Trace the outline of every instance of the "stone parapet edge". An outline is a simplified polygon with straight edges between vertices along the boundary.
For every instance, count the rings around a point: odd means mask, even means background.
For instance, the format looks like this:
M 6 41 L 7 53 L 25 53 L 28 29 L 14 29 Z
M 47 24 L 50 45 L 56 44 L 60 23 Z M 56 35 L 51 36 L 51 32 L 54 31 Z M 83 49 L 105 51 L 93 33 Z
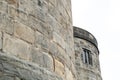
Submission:
M 96 38 L 89 32 L 81 28 L 73 26 L 73 32 L 74 32 L 73 36 L 76 38 L 84 39 L 85 40 L 91 43 L 97 48 L 99 54 L 98 44 Z

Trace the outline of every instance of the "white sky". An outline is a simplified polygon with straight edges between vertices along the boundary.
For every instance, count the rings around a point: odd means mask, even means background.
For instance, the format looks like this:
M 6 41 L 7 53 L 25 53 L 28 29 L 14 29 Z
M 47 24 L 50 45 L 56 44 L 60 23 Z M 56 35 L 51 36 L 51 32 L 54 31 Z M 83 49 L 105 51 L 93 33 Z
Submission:
M 120 0 L 72 0 L 73 24 L 75 26 L 80 27 L 87 30 L 93 34 L 97 39 L 99 47 L 100 53 L 100 58 L 101 68 L 103 80 L 120 80 L 120 62 L 119 63 L 120 59 L 120 35 L 119 37 L 120 33 Z

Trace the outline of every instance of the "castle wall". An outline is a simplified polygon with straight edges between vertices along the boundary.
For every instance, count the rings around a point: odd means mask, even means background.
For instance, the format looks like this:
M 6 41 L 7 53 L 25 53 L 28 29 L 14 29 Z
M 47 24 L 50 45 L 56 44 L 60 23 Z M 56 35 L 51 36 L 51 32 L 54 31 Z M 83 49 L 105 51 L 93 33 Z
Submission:
M 71 14 L 71 5 L 70 0 L 0 0 L 0 80 L 74 80 L 75 76 L 74 59 L 74 51 L 73 47 L 74 43 L 73 38 L 73 32 Z
M 74 27 L 74 38 L 75 48 L 74 46 L 75 50 L 75 65 L 77 73 L 77 80 L 102 80 L 101 75 L 100 67 L 99 62 L 99 51 L 97 47 L 97 42 L 94 36 L 90 33 L 85 30 L 84 30 L 80 28 Z M 88 53 L 89 53 L 89 55 L 84 55 Z

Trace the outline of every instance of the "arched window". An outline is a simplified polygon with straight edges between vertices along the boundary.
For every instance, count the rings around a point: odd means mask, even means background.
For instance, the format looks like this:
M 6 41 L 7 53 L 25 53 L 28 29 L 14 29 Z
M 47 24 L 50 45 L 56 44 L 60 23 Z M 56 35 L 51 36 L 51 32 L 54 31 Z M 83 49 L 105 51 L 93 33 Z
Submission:
M 93 65 L 92 60 L 92 56 L 91 51 L 87 49 L 83 49 L 82 59 L 84 63 L 88 64 Z

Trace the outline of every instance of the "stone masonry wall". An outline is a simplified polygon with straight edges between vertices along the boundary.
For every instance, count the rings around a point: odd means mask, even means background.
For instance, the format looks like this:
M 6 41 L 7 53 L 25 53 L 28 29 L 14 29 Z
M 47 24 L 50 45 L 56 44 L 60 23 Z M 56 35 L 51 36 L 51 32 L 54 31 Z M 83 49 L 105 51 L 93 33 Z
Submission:
M 80 28 L 74 27 L 74 40 L 75 46 L 74 44 L 75 52 L 75 65 L 77 73 L 77 80 L 102 80 L 101 75 L 99 60 L 99 51 L 97 47 L 97 41 L 93 35 L 85 30 L 84 30 Z M 85 56 L 83 56 L 85 52 L 84 53 L 84 49 L 86 49 L 90 51 L 90 53 L 92 60 L 92 64 L 86 63 L 85 63 L 83 59 L 85 59 Z M 87 57 L 89 56 L 87 55 L 86 55 Z
M 76 65 L 77 77 L 78 79 L 76 80 L 89 80 L 87 79 L 94 80 L 102 80 L 101 77 L 100 68 L 99 61 L 98 50 L 97 52 L 96 47 L 93 46 L 95 45 L 93 45 L 87 41 L 82 39 L 76 38 L 75 39 L 75 51 L 76 55 L 75 53 L 76 57 L 75 56 L 76 60 Z M 83 48 L 85 48 L 91 51 L 92 55 L 93 65 L 85 64 L 82 59 L 82 55 L 84 52 L 83 53 Z
M 75 75 L 76 75 L 75 71 L 74 62 L 74 49 L 73 32 L 71 14 L 71 1 L 69 0 L 0 0 L 0 80 L 75 80 Z

